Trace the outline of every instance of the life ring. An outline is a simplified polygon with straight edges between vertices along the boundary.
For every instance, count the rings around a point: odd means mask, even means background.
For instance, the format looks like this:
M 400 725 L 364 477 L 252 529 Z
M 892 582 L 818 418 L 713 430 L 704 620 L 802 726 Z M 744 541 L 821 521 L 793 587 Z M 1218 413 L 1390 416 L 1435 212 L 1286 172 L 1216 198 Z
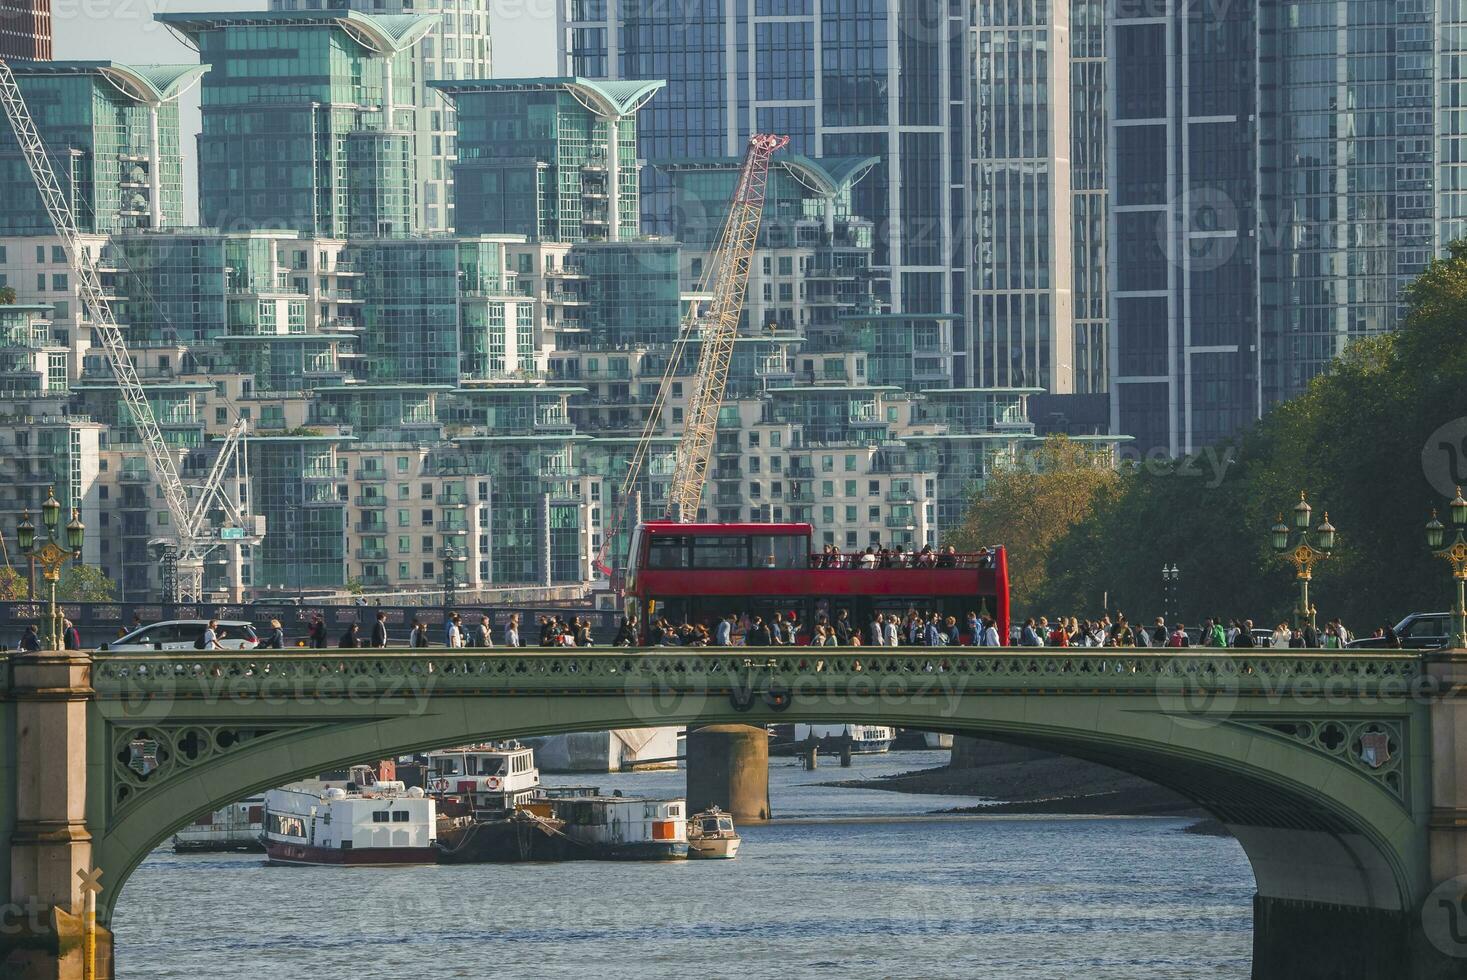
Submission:
M 500 789 L 502 785 L 501 777 L 493 776 L 485 777 L 485 785 L 487 790 L 496 791 Z
M 766 703 L 773 711 L 780 712 L 787 710 L 792 702 L 792 693 L 786 689 L 771 687 L 765 694 Z
M 448 788 L 448 779 L 441 777 L 436 777 L 430 780 L 429 787 L 433 792 L 446 792 Z

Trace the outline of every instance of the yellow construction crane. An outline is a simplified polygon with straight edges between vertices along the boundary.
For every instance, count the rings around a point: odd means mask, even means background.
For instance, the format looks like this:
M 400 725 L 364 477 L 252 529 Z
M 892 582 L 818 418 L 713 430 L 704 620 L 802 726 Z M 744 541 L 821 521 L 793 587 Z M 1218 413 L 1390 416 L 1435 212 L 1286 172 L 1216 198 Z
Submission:
M 789 143 L 789 136 L 754 134 L 750 139 L 719 240 L 706 265 L 700 292 L 708 296 L 706 308 L 697 302 L 689 309 L 621 487 L 616 517 L 605 532 L 596 564 L 603 573 L 610 574 L 605 557 L 624 520 L 653 441 L 660 428 L 661 414 L 688 343 L 700 342 L 699 358 L 667 498 L 666 518 L 678 521 L 695 521 L 716 434 L 718 416 L 723 397 L 758 236 L 772 154 Z

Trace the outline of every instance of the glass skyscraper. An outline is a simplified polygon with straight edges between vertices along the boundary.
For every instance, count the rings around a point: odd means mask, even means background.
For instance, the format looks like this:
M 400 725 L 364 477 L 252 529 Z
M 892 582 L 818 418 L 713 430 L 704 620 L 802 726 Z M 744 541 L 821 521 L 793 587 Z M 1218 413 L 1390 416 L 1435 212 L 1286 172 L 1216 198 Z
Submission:
M 966 239 L 967 25 L 962 7 L 931 0 L 835 0 L 817 5 L 809 0 L 757 0 L 751 7 L 698 0 L 672 6 L 633 0 L 565 0 L 559 11 L 561 73 L 603 78 L 666 78 L 667 91 L 639 117 L 639 149 L 644 159 L 741 156 L 752 131 L 790 135 L 789 152 L 814 157 L 878 157 L 879 165 L 854 189 L 853 211 L 875 223 L 874 261 L 891 269 L 890 302 L 897 312 L 949 312 L 964 307 L 969 248 Z M 668 233 L 661 220 L 669 210 L 665 179 L 652 175 L 643 188 L 643 227 L 649 232 Z M 967 336 L 956 336 L 957 351 L 967 350 Z
M 538 241 L 574 242 L 636 238 L 638 231 L 639 180 L 636 166 L 638 114 L 664 84 L 659 81 L 600 82 L 578 78 L 531 78 L 433 82 L 430 87 L 448 97 L 456 107 L 459 128 L 458 161 L 454 166 L 457 231 L 461 234 L 521 234 Z
M 13 69 L 62 190 L 69 197 L 79 232 L 103 234 L 177 224 L 183 219 L 183 199 L 177 99 L 209 70 L 195 65 L 127 65 L 106 61 L 13 63 Z M 50 235 L 54 229 L 9 124 L 0 129 L 0 236 Z
M 163 13 L 155 16 L 197 45 L 202 60 L 214 68 L 202 89 L 202 133 L 199 138 L 200 218 L 205 225 L 223 228 L 284 228 L 327 237 L 405 236 L 421 229 L 415 126 L 424 109 L 413 102 L 421 91 L 418 62 L 410 50 L 435 26 L 435 18 L 420 16 L 370 16 L 353 12 L 271 11 L 230 14 Z
M 441 79 L 483 79 L 491 76 L 491 51 L 489 0 L 326 0 L 269 0 L 271 10 L 348 9 L 371 15 L 430 15 L 436 24 L 414 49 L 421 66 L 420 83 Z M 421 220 L 424 230 L 443 233 L 454 229 L 454 208 L 452 170 L 455 157 L 456 126 L 452 107 L 424 92 L 414 102 L 427 117 L 414 126 L 418 139 Z
M 1165 21 L 1140 8 L 1117 14 L 1111 26 L 1112 129 L 1110 146 L 1113 430 L 1135 436 L 1141 449 L 1188 453 L 1233 435 L 1277 403 L 1297 394 L 1355 339 L 1393 329 L 1401 313 L 1402 287 L 1454 238 L 1467 231 L 1462 114 L 1467 12 L 1460 3 L 1332 2 L 1313 0 L 1284 4 L 1248 1 L 1222 5 L 1167 3 Z
M 1110 281 L 1112 287 L 1110 382 L 1113 431 L 1133 436 L 1140 452 L 1186 453 L 1228 437 L 1259 415 L 1257 241 L 1253 236 L 1259 130 L 1255 115 L 1255 2 L 1244 0 L 1234 3 L 1185 5 L 1170 24 L 1142 8 L 1121 8 L 1112 21 L 1110 50 L 1112 95 Z
M 49 60 L 52 56 L 51 0 L 0 0 L 0 57 L 8 61 L 12 59 L 29 60 Z

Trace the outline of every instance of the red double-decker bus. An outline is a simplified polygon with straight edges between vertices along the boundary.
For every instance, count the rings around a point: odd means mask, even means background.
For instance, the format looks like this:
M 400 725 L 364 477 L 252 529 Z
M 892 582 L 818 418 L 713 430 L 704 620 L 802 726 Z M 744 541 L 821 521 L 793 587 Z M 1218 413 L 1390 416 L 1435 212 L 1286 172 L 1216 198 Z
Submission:
M 964 626 L 969 612 L 993 618 L 1002 644 L 1008 642 L 1010 617 L 1006 555 L 1001 545 L 973 554 L 933 554 L 920 559 L 914 554 L 871 567 L 856 553 L 834 557 L 812 551 L 812 526 L 805 523 L 694 524 L 646 521 L 634 530 L 626 583 L 627 611 L 644 629 L 651 620 L 665 617 L 670 623 L 706 624 L 711 631 L 725 615 L 786 619 L 792 611 L 805 630 L 823 618 L 833 624 L 840 610 L 847 610 L 852 625 L 864 634 L 877 613 L 904 616 L 909 610 L 955 617 L 966 643 L 974 642 Z

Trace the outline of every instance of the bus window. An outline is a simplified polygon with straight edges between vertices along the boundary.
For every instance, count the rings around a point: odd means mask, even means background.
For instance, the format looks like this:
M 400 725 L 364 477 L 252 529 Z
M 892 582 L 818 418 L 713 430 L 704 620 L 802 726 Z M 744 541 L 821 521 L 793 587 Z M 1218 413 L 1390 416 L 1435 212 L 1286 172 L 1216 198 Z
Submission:
M 647 568 L 685 568 L 689 566 L 688 553 L 689 538 L 685 536 L 652 536 L 649 543 Z
M 696 538 L 694 542 L 692 565 L 697 568 L 749 568 L 749 538 L 742 536 L 708 536 Z
M 754 537 L 754 566 L 764 568 L 797 569 L 808 567 L 809 561 L 807 539 L 801 535 L 766 535 Z

